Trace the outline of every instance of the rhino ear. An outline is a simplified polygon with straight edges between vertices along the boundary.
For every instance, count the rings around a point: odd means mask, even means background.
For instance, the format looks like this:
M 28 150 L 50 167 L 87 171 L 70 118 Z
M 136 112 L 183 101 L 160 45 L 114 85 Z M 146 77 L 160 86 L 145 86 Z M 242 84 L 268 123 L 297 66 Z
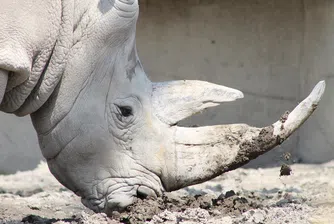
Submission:
M 153 83 L 153 93 L 152 97 L 154 110 L 155 114 L 164 122 L 170 125 L 175 124 L 180 121 L 207 108 L 216 106 L 223 102 L 233 101 L 240 98 L 243 98 L 243 94 L 241 91 L 231 88 L 207 82 L 195 80 L 186 80 L 182 81 L 176 81 Z

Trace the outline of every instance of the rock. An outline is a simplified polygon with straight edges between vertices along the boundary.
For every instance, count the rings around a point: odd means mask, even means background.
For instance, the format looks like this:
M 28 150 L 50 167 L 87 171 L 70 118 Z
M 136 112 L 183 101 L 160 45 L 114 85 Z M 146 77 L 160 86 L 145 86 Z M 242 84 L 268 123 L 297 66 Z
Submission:
M 207 195 L 202 195 L 194 198 L 196 198 L 196 201 L 195 201 L 189 206 L 194 208 L 199 207 L 203 209 L 208 209 L 212 208 L 213 204 L 213 199 L 216 197 L 213 195 L 205 194 Z
M 208 224 L 232 224 L 233 222 L 233 221 L 232 217 L 228 216 L 223 217 L 214 219 L 211 219 L 211 220 L 206 223 Z
M 237 194 L 232 190 L 226 192 L 224 197 L 227 198 L 231 197 Z
M 251 210 L 246 212 L 242 214 L 243 218 L 242 220 L 248 223 L 260 224 L 265 223 L 266 218 L 266 212 L 262 210 L 258 209 L 254 210 Z

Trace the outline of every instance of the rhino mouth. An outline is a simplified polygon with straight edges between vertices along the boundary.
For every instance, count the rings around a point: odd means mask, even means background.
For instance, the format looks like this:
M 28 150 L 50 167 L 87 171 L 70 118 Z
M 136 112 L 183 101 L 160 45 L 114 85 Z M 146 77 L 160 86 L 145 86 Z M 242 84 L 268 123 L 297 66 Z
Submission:
M 125 210 L 128 206 L 134 203 L 139 199 L 152 198 L 156 198 L 161 196 L 161 192 L 158 192 L 152 188 L 145 185 L 130 186 L 126 185 L 114 191 L 99 199 L 92 197 L 82 197 L 81 200 L 84 205 L 89 208 L 96 212 L 103 212 L 110 216 L 111 216 L 114 211 L 118 211 L 121 212 Z
M 142 185 L 137 188 L 137 197 L 141 199 L 144 199 L 149 197 L 153 197 L 155 198 L 161 195 L 160 193 L 154 190 L 153 189 L 143 185 Z

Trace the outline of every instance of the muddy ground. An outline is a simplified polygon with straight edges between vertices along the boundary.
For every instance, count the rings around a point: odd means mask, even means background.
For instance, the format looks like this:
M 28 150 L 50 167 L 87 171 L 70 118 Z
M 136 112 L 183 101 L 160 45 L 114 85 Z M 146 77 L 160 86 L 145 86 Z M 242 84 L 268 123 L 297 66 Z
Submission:
M 239 169 L 225 174 L 211 181 L 175 192 L 166 194 L 161 198 L 155 199 L 151 198 L 140 200 L 123 213 L 114 213 L 112 219 L 103 214 L 95 214 L 82 205 L 79 198 L 59 184 L 48 171 L 46 164 L 42 162 L 34 171 L 19 172 L 14 175 L 0 176 L 0 223 L 91 223 L 167 223 L 219 223 L 223 224 L 236 223 L 334 223 L 334 162 L 318 165 L 308 165 L 296 164 L 291 166 L 292 174 L 288 176 L 280 176 L 280 167 L 264 169 Z

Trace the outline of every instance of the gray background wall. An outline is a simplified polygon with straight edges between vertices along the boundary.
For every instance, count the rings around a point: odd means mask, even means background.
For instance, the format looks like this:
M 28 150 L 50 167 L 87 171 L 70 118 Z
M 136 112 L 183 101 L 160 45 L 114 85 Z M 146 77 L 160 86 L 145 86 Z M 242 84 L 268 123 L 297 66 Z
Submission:
M 249 164 L 254 167 L 280 164 L 282 152 L 290 151 L 296 160 L 304 162 L 323 162 L 334 158 L 334 141 L 331 136 L 334 125 L 331 115 L 334 105 L 331 99 L 333 88 L 334 64 L 334 0 L 233 0 L 170 0 L 166 1 L 148 0 L 140 0 L 141 11 L 137 32 L 137 44 L 140 57 L 149 76 L 154 82 L 175 79 L 201 79 L 239 89 L 245 93 L 245 98 L 236 102 L 227 103 L 184 121 L 183 125 L 209 125 L 221 123 L 246 123 L 257 126 L 265 126 L 277 120 L 286 110 L 290 110 L 307 95 L 318 81 L 325 78 L 327 82 L 327 88 L 324 98 L 314 116 L 296 133 L 280 147 Z M 41 157 L 37 144 L 36 136 L 32 129 L 29 118 L 18 119 L 8 115 L 0 114 L 0 169 L 10 173 L 17 169 L 29 169 L 35 166 Z

